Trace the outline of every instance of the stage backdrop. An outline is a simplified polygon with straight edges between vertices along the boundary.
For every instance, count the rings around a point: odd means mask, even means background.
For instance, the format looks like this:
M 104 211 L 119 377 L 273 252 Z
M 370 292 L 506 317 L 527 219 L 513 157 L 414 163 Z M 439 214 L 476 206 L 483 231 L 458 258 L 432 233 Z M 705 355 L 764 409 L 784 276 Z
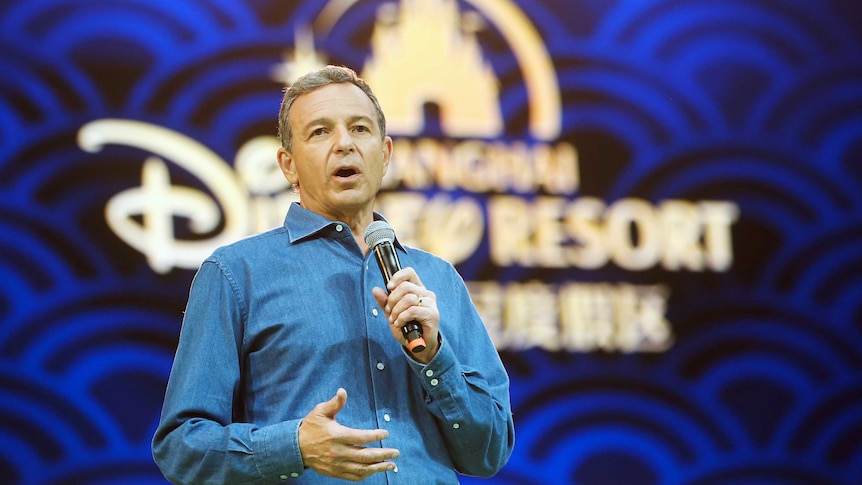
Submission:
M 395 143 L 394 162 L 378 205 L 404 242 L 433 251 L 458 266 L 510 373 L 517 442 L 511 461 L 489 484 L 861 484 L 862 457 L 862 8 L 857 0 L 816 1 L 392 0 L 10 0 L 0 7 L 0 481 L 6 484 L 164 484 L 149 451 L 194 269 L 214 247 L 280 224 L 293 195 L 275 166 L 276 120 L 282 88 L 299 74 L 328 63 L 350 65 L 368 79 L 383 103 Z

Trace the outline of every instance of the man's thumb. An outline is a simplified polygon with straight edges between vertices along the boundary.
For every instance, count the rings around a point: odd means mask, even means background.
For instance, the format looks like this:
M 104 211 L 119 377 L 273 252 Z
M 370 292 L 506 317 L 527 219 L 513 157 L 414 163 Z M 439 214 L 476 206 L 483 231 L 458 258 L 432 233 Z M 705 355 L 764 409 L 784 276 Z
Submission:
M 333 398 L 323 403 L 322 404 L 320 409 L 323 414 L 333 419 L 345 406 L 347 398 L 346 390 L 339 388 Z

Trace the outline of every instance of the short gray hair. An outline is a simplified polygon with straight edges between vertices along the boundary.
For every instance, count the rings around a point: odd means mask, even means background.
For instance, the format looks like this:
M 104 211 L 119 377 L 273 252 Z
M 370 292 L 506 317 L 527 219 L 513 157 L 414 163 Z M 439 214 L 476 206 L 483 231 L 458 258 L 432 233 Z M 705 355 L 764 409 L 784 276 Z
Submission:
M 378 124 L 382 138 L 386 136 L 386 126 L 385 117 L 379 102 L 368 84 L 355 73 L 357 72 L 347 67 L 330 65 L 315 71 L 311 72 L 302 76 L 285 89 L 285 93 L 280 107 L 278 129 L 278 136 L 282 146 L 289 151 L 292 151 L 292 130 L 289 118 L 289 112 L 295 100 L 300 96 L 331 84 L 350 83 L 360 88 L 371 100 L 376 110 Z

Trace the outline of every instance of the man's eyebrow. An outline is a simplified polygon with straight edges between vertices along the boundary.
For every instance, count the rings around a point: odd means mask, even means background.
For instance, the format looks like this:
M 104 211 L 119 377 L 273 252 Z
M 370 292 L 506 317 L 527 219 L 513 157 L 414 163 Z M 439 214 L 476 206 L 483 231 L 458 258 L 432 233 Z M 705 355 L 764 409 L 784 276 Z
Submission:
M 353 122 L 360 121 L 367 121 L 372 122 L 374 121 L 370 116 L 366 115 L 356 115 L 349 118 L 349 121 Z
M 307 129 L 313 126 L 328 125 L 332 123 L 331 119 L 327 117 L 321 117 L 312 120 L 306 123 L 303 128 Z
M 312 120 L 305 124 L 303 128 L 308 129 L 315 126 L 327 126 L 335 123 L 330 117 L 320 117 Z M 372 123 L 374 122 L 374 119 L 367 115 L 354 115 L 347 119 L 349 123 L 354 123 L 358 121 L 364 121 Z

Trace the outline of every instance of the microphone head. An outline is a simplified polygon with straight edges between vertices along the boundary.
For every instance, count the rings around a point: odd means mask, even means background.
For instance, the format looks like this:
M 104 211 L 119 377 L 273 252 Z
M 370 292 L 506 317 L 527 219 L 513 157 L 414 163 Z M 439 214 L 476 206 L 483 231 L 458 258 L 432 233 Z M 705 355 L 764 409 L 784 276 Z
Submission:
M 364 240 L 369 247 L 372 248 L 381 243 L 386 242 L 393 243 L 395 239 L 395 233 L 391 226 L 386 221 L 376 220 L 371 223 L 366 229 L 364 236 Z

